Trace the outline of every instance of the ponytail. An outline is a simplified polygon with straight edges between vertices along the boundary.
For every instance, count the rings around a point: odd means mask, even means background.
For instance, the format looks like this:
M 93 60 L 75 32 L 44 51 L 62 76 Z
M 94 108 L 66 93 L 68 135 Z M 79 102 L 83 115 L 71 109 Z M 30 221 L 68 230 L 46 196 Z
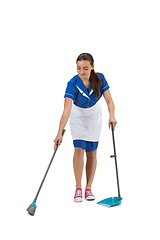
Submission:
M 93 90 L 96 96 L 96 98 L 99 98 L 99 94 L 101 86 L 101 82 L 98 76 L 95 72 L 94 70 L 91 70 L 90 80 L 92 85 Z

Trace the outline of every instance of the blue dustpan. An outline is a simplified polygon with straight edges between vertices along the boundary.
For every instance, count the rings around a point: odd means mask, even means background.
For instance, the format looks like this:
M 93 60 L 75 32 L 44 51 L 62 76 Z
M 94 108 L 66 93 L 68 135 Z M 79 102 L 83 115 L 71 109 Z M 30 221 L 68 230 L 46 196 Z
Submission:
M 120 197 L 109 197 L 111 198 L 107 198 L 97 203 L 98 204 L 99 204 L 106 207 L 111 207 L 116 206 L 121 204 L 121 202 L 122 198 Z
M 113 141 L 114 155 L 110 156 L 112 159 L 114 156 L 115 160 L 116 173 L 117 181 L 118 193 L 118 197 L 113 197 L 107 198 L 97 203 L 98 204 L 102 205 L 103 206 L 110 207 L 117 206 L 121 204 L 121 200 L 122 200 L 120 193 L 119 181 L 118 174 L 117 160 L 116 151 L 115 144 L 114 133 L 113 129 L 113 125 L 111 122 L 112 135 Z

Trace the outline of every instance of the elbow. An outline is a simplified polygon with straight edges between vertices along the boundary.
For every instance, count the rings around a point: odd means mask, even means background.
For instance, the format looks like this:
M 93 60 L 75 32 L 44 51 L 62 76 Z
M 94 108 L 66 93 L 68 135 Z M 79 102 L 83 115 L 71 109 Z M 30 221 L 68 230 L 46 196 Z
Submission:
M 114 103 L 112 99 L 109 99 L 107 102 L 108 107 L 109 106 L 113 106 L 114 108 Z
M 64 108 L 63 115 L 64 117 L 69 118 L 71 113 L 71 109 L 69 108 L 65 109 Z

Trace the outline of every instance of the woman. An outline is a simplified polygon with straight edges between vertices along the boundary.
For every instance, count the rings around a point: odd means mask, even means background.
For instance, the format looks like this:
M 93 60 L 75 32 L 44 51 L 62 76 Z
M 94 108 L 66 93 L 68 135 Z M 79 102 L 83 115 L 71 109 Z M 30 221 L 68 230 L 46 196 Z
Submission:
M 74 199 L 75 202 L 80 202 L 83 200 L 82 193 L 82 188 L 81 183 L 82 175 L 84 164 L 84 151 L 86 151 L 87 160 L 86 165 L 86 176 L 87 182 L 85 192 L 85 196 L 86 200 L 94 200 L 95 198 L 92 193 L 91 188 L 95 173 L 97 162 L 97 157 L 96 157 L 99 138 L 100 136 L 102 121 L 102 115 L 101 108 L 99 104 L 99 100 L 101 97 L 103 95 L 108 106 L 109 116 L 109 129 L 112 121 L 114 130 L 117 122 L 116 121 L 114 113 L 114 104 L 110 94 L 110 93 L 108 84 L 102 73 L 95 73 L 94 68 L 94 61 L 93 56 L 87 53 L 83 53 L 78 56 L 76 63 L 78 75 L 74 76 L 68 83 L 65 94 L 64 108 L 62 116 L 60 121 L 59 128 L 57 135 L 54 141 L 56 146 L 57 144 L 60 145 L 62 141 L 62 132 L 70 116 L 70 127 L 73 140 L 74 147 L 74 151 L 73 164 L 76 183 L 76 189 Z

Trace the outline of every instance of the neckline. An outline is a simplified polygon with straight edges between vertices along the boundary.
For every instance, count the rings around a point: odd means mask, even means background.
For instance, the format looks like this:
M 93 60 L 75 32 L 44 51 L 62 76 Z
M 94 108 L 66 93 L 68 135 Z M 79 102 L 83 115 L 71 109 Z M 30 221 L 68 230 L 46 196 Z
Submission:
M 88 93 L 90 91 L 90 87 L 91 81 L 89 79 L 89 82 L 88 89 L 82 80 L 79 76 L 78 74 L 78 76 L 79 78 L 83 84 L 87 91 Z

